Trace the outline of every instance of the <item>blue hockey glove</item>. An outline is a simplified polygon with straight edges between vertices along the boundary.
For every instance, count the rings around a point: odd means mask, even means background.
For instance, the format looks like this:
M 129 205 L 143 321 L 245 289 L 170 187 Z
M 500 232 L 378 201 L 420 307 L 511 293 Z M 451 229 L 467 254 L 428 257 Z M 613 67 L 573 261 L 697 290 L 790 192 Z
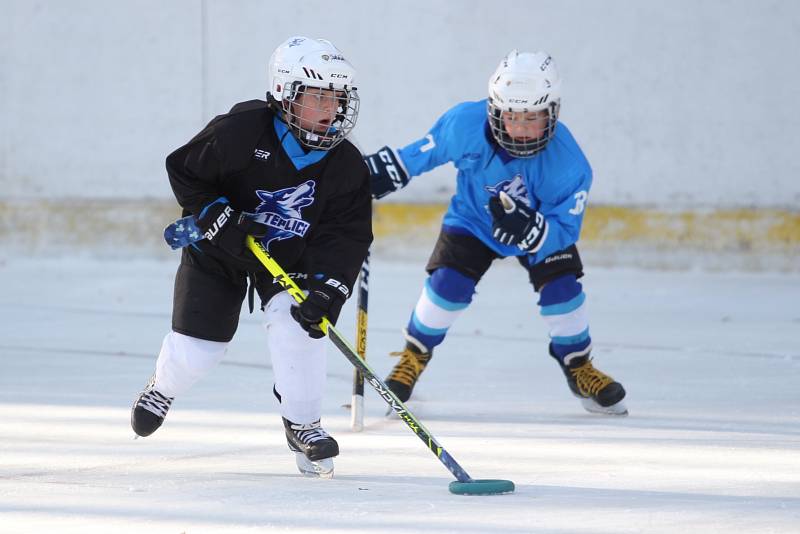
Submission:
M 291 315 L 308 334 L 311 338 L 318 339 L 324 336 L 320 326 L 323 316 L 330 316 L 330 309 L 340 301 L 346 299 L 350 292 L 346 285 L 333 278 L 322 275 L 317 275 L 309 279 L 309 293 L 303 303 L 292 307 L 290 311 Z
M 499 196 L 490 198 L 489 203 L 489 209 L 493 219 L 492 231 L 494 239 L 505 245 L 515 245 L 521 250 L 528 253 L 538 252 L 547 235 L 547 221 L 539 212 L 515 201 L 504 192 L 500 192 Z
M 233 256 L 244 257 L 248 249 L 245 243 L 246 235 L 252 235 L 256 238 L 262 238 L 266 236 L 269 228 L 265 225 L 255 221 L 244 213 L 235 211 L 224 197 L 221 197 L 204 208 L 197 218 L 196 224 L 206 240 Z
M 371 190 L 373 198 L 379 199 L 407 185 L 409 178 L 399 158 L 390 147 L 385 146 L 376 153 L 364 156 L 364 160 L 370 170 L 371 178 Z

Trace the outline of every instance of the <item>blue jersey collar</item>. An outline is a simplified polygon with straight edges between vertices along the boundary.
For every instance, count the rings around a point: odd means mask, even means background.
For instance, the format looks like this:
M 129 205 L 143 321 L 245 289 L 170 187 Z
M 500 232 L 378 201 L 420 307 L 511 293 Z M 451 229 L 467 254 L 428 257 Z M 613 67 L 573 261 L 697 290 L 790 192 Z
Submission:
M 306 167 L 321 161 L 327 153 L 327 151 L 319 150 L 311 150 L 307 152 L 304 150 L 294 135 L 289 129 L 287 125 L 276 116 L 273 119 L 274 128 L 278 138 L 284 150 L 291 160 L 293 164 L 298 171 Z

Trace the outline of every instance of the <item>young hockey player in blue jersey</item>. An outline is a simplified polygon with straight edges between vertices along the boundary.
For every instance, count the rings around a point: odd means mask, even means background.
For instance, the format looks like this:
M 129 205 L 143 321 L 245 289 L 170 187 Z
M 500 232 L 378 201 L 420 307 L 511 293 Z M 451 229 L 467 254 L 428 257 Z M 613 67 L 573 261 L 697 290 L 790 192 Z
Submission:
M 579 279 L 583 274 L 583 266 L 576 248 L 593 174 L 579 146 L 563 123 L 558 122 L 561 82 L 552 58 L 544 52 L 524 53 L 513 50 L 502 61 L 488 83 L 489 100 L 460 103 L 441 116 L 426 136 L 396 151 L 387 146 L 364 158 L 371 170 L 372 195 L 378 199 L 407 185 L 411 178 L 451 161 L 457 169 L 457 189 L 446 213 L 438 240 L 426 268 L 429 276 L 405 330 L 406 349 L 392 355 L 401 357 L 385 382 L 402 401 L 408 400 L 418 379 L 455 320 L 471 303 L 476 285 L 496 258 L 515 256 L 528 273 L 530 281 L 539 296 L 540 313 L 550 329 L 549 353 L 563 370 L 572 393 L 580 399 L 585 409 L 593 413 L 626 415 L 624 387 L 594 366 L 590 355 L 592 348 L 584 293 Z

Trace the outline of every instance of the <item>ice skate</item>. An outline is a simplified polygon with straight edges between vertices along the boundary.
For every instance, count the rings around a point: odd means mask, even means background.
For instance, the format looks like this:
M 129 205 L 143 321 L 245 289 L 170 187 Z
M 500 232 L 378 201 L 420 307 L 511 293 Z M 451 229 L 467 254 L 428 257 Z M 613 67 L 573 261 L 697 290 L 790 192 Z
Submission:
M 403 351 L 390 353 L 390 356 L 400 357 L 400 362 L 397 363 L 385 381 L 388 388 L 404 403 L 409 400 L 414 387 L 420 376 L 426 367 L 432 356 L 431 353 L 422 352 L 417 345 L 409 341 Z
M 551 348 L 550 354 L 560 365 L 565 375 L 570 389 L 575 396 L 580 399 L 584 409 L 591 413 L 622 416 L 629 415 L 624 400 L 626 393 L 622 385 L 609 376 L 594 367 L 589 354 L 571 358 L 566 366 L 553 353 Z
M 174 398 L 165 396 L 155 388 L 155 375 L 153 375 L 144 389 L 133 403 L 131 415 L 131 427 L 138 436 L 145 437 L 150 435 L 156 431 L 162 424 Z
M 338 442 L 321 427 L 319 420 L 309 424 L 296 424 L 283 417 L 288 446 L 295 454 L 296 463 L 300 473 L 307 477 L 324 478 L 332 478 L 334 473 L 333 457 L 339 454 Z

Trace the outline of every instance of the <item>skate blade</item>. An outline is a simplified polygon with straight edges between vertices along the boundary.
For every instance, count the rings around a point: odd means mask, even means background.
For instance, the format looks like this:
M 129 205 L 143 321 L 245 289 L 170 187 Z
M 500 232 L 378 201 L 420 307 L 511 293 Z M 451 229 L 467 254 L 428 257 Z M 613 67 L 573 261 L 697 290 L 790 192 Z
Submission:
M 296 462 L 298 469 L 303 476 L 314 478 L 320 478 L 329 479 L 333 478 L 334 472 L 334 466 L 332 457 L 320 460 L 314 461 L 309 460 L 302 452 L 295 452 Z
M 604 407 L 593 400 L 588 398 L 580 398 L 581 402 L 585 410 L 591 413 L 604 415 L 621 416 L 628 416 L 628 411 L 624 399 L 611 406 Z

